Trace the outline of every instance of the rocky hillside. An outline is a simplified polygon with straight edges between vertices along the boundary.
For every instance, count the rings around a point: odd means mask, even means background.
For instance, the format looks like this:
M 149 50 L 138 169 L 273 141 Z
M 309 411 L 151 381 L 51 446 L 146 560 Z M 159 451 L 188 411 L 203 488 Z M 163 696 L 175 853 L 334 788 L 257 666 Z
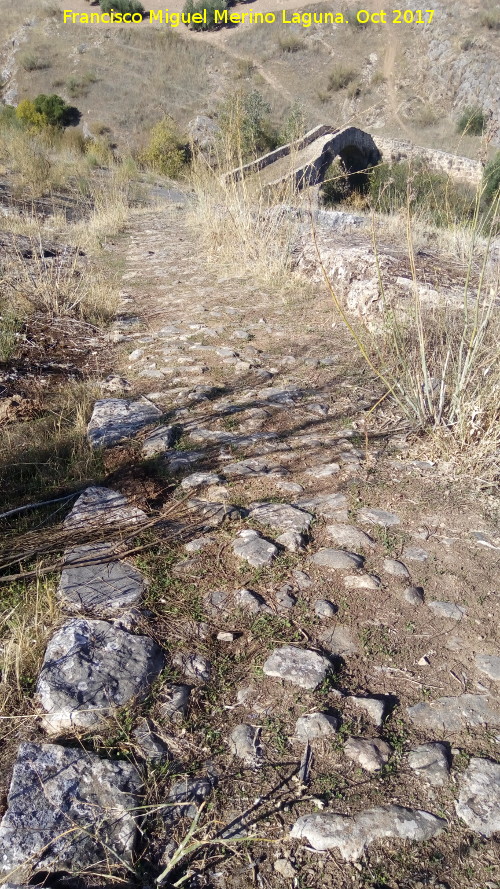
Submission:
M 3 99 L 12 102 L 41 91 L 56 91 L 81 108 L 84 126 L 109 126 L 118 140 L 130 144 L 140 139 L 139 133 L 168 111 L 184 126 L 195 113 L 215 114 L 221 101 L 234 89 L 258 90 L 273 105 L 275 120 L 283 122 L 292 110 L 301 109 L 306 128 L 327 120 L 340 125 L 352 122 L 375 133 L 472 156 L 485 152 L 478 137 L 458 137 L 455 123 L 467 106 L 479 106 L 488 117 L 488 137 L 492 146 L 499 143 L 500 108 L 498 3 L 462 3 L 450 0 L 437 3 L 431 25 L 311 25 L 247 25 L 204 34 L 147 24 L 125 28 L 62 24 L 59 6 L 36 0 L 10 12 L 1 22 Z M 348 75 L 346 84 L 339 87 L 338 71 Z M 74 8 L 89 9 L 83 1 Z

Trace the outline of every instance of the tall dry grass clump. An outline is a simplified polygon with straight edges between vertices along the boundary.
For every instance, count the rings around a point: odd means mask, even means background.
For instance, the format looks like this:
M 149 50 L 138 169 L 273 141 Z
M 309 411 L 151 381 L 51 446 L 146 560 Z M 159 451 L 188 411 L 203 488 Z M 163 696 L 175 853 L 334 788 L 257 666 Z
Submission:
M 292 179 L 279 189 L 270 188 L 268 170 L 243 175 L 241 168 L 261 152 L 250 149 L 248 133 L 241 124 L 240 111 L 237 100 L 226 126 L 215 141 L 210 152 L 194 151 L 191 180 L 196 196 L 191 215 L 192 222 L 199 231 L 208 257 L 222 269 L 244 275 L 250 274 L 255 279 L 285 293 L 292 287 L 292 257 L 300 225 L 298 196 Z M 284 162 L 293 170 L 293 153 Z
M 409 298 L 400 300 L 389 297 L 378 260 L 379 252 L 374 226 L 373 244 L 382 308 L 380 323 L 371 326 L 348 314 L 340 294 L 327 273 L 318 248 L 318 259 L 336 310 L 350 332 L 358 350 L 385 389 L 382 399 L 392 401 L 400 415 L 408 420 L 414 429 L 429 433 L 435 453 L 490 483 L 500 476 L 500 254 L 497 242 L 500 190 L 484 215 L 482 211 L 484 186 L 477 190 L 473 219 L 463 220 L 467 235 L 460 243 L 466 254 L 462 273 L 461 298 L 457 299 L 445 292 L 440 292 L 431 304 L 422 295 L 422 281 L 417 272 L 414 239 L 414 222 L 410 199 L 400 221 L 404 223 L 406 247 L 411 271 L 411 290 Z M 485 219 L 489 224 L 489 231 L 485 232 Z

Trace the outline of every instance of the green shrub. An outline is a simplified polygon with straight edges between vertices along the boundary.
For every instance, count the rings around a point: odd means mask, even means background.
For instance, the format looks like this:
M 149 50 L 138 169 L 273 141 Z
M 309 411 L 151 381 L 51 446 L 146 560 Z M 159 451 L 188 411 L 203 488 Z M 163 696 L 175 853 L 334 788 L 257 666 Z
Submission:
M 78 114 L 77 109 L 69 105 L 59 96 L 55 94 L 50 95 L 40 94 L 34 100 L 26 99 L 22 100 L 17 107 L 15 113 L 17 118 L 22 124 L 39 130 L 49 127 L 63 128 L 76 121 Z
M 139 0 L 100 0 L 100 6 L 104 13 L 109 13 L 113 10 L 122 14 L 129 13 L 133 14 L 136 13 L 143 15 L 145 14 L 145 10 L 142 4 Z
M 351 186 L 345 170 L 339 159 L 335 159 L 326 171 L 325 177 L 320 189 L 321 198 L 323 203 L 327 206 L 334 206 L 340 203 L 347 201 L 351 193 Z
M 422 163 L 411 165 L 405 162 L 390 165 L 382 164 L 375 167 L 369 172 L 369 200 L 373 209 L 380 212 L 389 213 L 400 211 L 409 205 L 413 213 L 421 211 L 437 226 L 442 227 L 468 224 L 473 219 L 476 205 L 476 191 L 465 184 L 454 182 L 446 175 L 432 171 Z
M 500 187 L 500 150 L 491 161 L 486 165 L 483 175 L 483 183 L 484 187 L 483 196 L 483 201 L 488 205 L 492 204 L 495 200 L 498 194 Z
M 228 8 L 228 0 L 186 0 L 183 9 L 183 13 L 192 15 L 196 13 L 201 13 L 206 9 L 207 22 L 190 22 L 189 27 L 191 30 L 202 31 L 215 29 L 221 27 L 221 23 L 215 23 L 215 11 L 222 12 Z
M 465 108 L 457 122 L 457 130 L 459 133 L 474 136 L 478 136 L 482 135 L 486 126 L 486 117 L 481 108 L 469 106 Z
M 158 173 L 174 178 L 179 177 L 187 160 L 187 150 L 180 138 L 175 124 L 171 117 L 167 116 L 157 123 L 151 131 L 149 142 L 145 149 L 140 153 L 139 158 L 140 163 Z
M 328 83 L 328 91 L 338 91 L 347 87 L 357 76 L 356 72 L 352 69 L 338 64 L 332 71 L 329 76 Z

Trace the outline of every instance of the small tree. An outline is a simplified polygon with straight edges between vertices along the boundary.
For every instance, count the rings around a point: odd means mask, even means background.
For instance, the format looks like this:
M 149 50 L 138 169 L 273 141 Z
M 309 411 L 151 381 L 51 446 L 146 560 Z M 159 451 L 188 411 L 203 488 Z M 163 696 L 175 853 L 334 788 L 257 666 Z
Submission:
M 166 116 L 151 129 L 149 142 L 146 148 L 141 152 L 139 159 L 141 163 L 157 172 L 176 179 L 181 173 L 187 159 L 186 149 L 179 137 L 176 126 L 171 117 Z

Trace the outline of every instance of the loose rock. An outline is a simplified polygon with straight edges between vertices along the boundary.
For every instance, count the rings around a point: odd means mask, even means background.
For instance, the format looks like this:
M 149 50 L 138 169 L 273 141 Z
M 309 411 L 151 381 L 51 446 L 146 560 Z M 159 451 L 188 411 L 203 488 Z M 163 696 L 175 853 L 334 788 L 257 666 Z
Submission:
M 408 765 L 417 775 L 422 777 L 424 781 L 432 786 L 442 786 L 447 783 L 449 775 L 449 760 L 446 747 L 443 743 L 434 742 L 420 745 L 412 750 L 409 754 L 408 759 Z
M 312 557 L 311 561 L 316 565 L 334 570 L 351 570 L 354 568 L 362 568 L 364 563 L 364 558 L 357 554 L 340 550 L 326 548 L 322 548 Z
M 179 721 L 184 717 L 188 707 L 191 689 L 189 685 L 181 684 L 167 683 L 161 690 L 159 695 L 160 701 L 159 711 L 162 718 L 169 721 Z
M 255 530 L 244 530 L 240 532 L 239 538 L 233 542 L 233 551 L 236 556 L 245 560 L 253 567 L 260 567 L 271 564 L 276 557 L 278 552 L 277 547 L 269 541 L 264 539 Z
M 372 723 L 377 727 L 381 727 L 383 723 L 386 707 L 386 702 L 380 699 L 367 697 L 352 696 L 347 699 L 359 709 L 364 710 Z
M 205 683 L 209 681 L 211 674 L 211 664 L 209 660 L 203 656 L 197 653 L 184 653 L 178 652 L 172 659 L 173 664 L 179 668 L 187 678 L 199 682 Z
M 365 771 L 372 772 L 380 770 L 388 761 L 392 753 L 392 749 L 389 744 L 379 739 L 368 740 L 356 738 L 349 738 L 344 746 L 344 751 L 347 757 L 362 767 Z
M 326 657 L 310 650 L 297 648 L 292 646 L 286 646 L 274 650 L 264 663 L 263 668 L 264 673 L 268 676 L 279 678 L 290 682 L 302 688 L 313 690 L 322 683 L 331 668 L 331 663 Z
M 241 759 L 247 765 L 253 767 L 257 764 L 258 760 L 261 756 L 261 749 L 258 743 L 259 731 L 253 726 L 246 724 L 240 724 L 233 729 L 229 737 L 229 745 L 231 753 Z
M 339 720 L 335 717 L 325 713 L 317 712 L 300 717 L 296 722 L 295 735 L 299 741 L 305 742 L 317 739 L 325 739 L 330 738 L 337 733 L 339 724 Z
M 242 589 L 234 593 L 235 606 L 242 608 L 250 613 L 257 613 L 264 610 L 269 610 L 263 598 L 253 591 L 246 589 Z
M 156 762 L 172 758 L 168 746 L 157 733 L 154 723 L 148 718 L 143 717 L 138 720 L 138 724 L 132 733 L 132 736 L 136 742 L 145 760 L 152 762 Z
M 422 587 L 414 586 L 409 586 L 404 590 L 403 595 L 404 600 L 409 604 L 416 606 L 423 604 L 424 600 L 424 592 Z
M 338 610 L 336 606 L 332 603 L 327 600 L 322 599 L 316 601 L 314 605 L 314 612 L 320 617 L 326 619 L 332 618 L 336 614 Z
M 385 558 L 383 563 L 383 567 L 384 571 L 392 576 L 404 579 L 408 579 L 410 577 L 410 573 L 405 565 L 400 561 L 395 559 Z
M 395 838 L 422 842 L 438 835 L 446 828 L 446 822 L 424 811 L 409 809 L 394 805 L 390 805 L 369 809 L 353 817 L 331 814 L 315 814 L 302 816 L 295 823 L 290 834 L 292 838 L 305 838 L 314 849 L 322 851 L 337 848 L 345 861 L 355 861 L 362 856 L 367 846 L 378 839 L 387 838 Z
M 159 426 L 145 438 L 142 447 L 142 453 L 145 458 L 152 458 L 156 456 L 164 454 L 171 448 L 179 434 L 179 427 L 171 426 Z

